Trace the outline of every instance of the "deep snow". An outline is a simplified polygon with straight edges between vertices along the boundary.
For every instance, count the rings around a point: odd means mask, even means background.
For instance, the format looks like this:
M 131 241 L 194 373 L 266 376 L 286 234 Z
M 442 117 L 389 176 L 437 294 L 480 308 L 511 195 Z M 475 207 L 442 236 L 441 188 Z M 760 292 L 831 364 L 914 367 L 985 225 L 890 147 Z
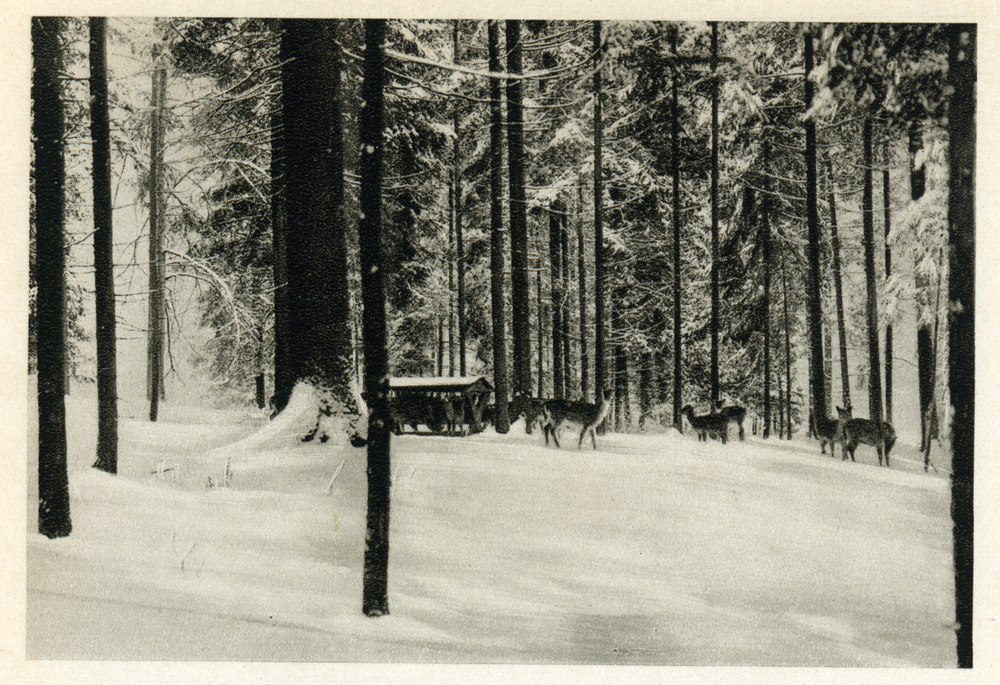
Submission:
M 518 424 L 507 437 L 490 432 L 466 438 L 406 435 L 392 439 L 394 472 L 389 583 L 390 616 L 369 620 L 360 611 L 365 495 L 365 450 L 284 441 L 296 428 L 296 412 L 269 426 L 261 416 L 166 405 L 160 423 L 123 419 L 118 478 L 88 468 L 93 459 L 92 401 L 78 393 L 69 399 L 73 535 L 50 541 L 34 532 L 34 489 L 28 499 L 27 658 L 61 659 L 789 666 L 954 667 L 953 594 L 948 480 L 897 458 L 891 471 L 877 466 L 874 451 L 859 447 L 859 464 L 822 456 L 811 442 L 699 443 L 692 435 L 608 435 L 598 438 L 598 451 L 545 447 L 540 435 L 526 435 Z

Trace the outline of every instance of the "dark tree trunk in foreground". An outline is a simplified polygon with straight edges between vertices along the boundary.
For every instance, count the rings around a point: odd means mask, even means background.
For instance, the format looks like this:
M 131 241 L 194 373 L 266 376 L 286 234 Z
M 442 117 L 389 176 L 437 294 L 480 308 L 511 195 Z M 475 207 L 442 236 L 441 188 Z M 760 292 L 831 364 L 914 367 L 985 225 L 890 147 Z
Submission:
M 383 155 L 384 79 L 385 69 L 383 47 L 386 31 L 386 20 L 365 20 L 365 50 L 362 95 L 364 105 L 360 119 L 361 159 L 361 220 L 359 226 L 360 260 L 364 311 L 365 395 L 369 410 L 367 462 L 368 500 L 363 585 L 363 610 L 366 616 L 388 615 L 387 582 L 391 475 L 390 464 L 390 435 L 391 417 L 389 412 L 387 331 L 382 252 L 382 173 Z
M 842 394 L 841 400 L 845 407 L 851 407 L 850 384 L 846 327 L 841 268 L 841 258 L 836 207 L 836 185 L 834 179 L 832 162 L 827 158 L 827 166 L 829 185 L 830 228 L 831 236 L 832 262 L 835 292 L 835 302 L 838 330 Z
M 348 265 L 343 171 L 344 163 L 340 95 L 341 50 L 337 42 L 337 25 L 335 20 L 287 20 L 281 46 L 284 149 L 286 159 L 296 161 L 285 168 L 286 211 L 289 230 L 286 235 L 287 258 L 289 330 L 294 332 L 288 343 L 294 381 L 304 380 L 318 387 L 327 403 L 340 405 L 347 415 L 357 411 L 351 390 L 353 374 L 348 277 Z
M 809 273 L 807 289 L 810 354 L 811 414 L 816 419 L 827 416 L 827 407 L 823 369 L 822 311 L 820 286 L 821 282 L 820 257 L 821 240 L 818 210 L 816 154 L 816 129 L 814 121 L 808 118 L 805 122 L 806 201 L 808 236 L 808 255 Z M 813 67 L 813 38 L 811 34 L 805 34 L 805 107 L 807 112 L 813 104 L 814 85 L 810 78 Z
M 683 428 L 682 413 L 682 384 L 683 380 L 682 351 L 681 244 L 680 175 L 678 79 L 676 66 L 673 71 L 671 91 L 672 106 L 671 111 L 672 224 L 673 234 L 673 397 L 672 415 L 674 427 L 680 432 Z M 673 55 L 677 57 L 677 27 L 674 27 L 671 37 Z
M 51 538 L 68 536 L 71 532 L 70 502 L 68 489 L 64 359 L 64 310 L 65 288 L 64 215 L 65 165 L 63 151 L 64 115 L 59 78 L 62 65 L 60 39 L 62 18 L 32 18 L 32 57 L 34 70 L 32 83 L 34 155 L 36 260 L 36 309 L 38 392 L 38 479 L 39 498 L 38 519 L 39 533 Z
M 163 349 L 165 313 L 165 266 L 163 248 L 163 239 L 165 211 L 163 197 L 161 193 L 164 140 L 164 116 L 167 82 L 166 68 L 156 67 L 152 73 L 151 119 L 149 185 L 149 291 L 147 349 L 147 398 L 150 402 L 149 421 L 157 421 L 160 401 L 164 394 L 163 382 L 164 356 Z
M 108 111 L 108 87 L 106 53 L 106 18 L 93 16 L 90 20 L 90 65 L 91 119 L 93 162 L 94 241 L 97 381 L 98 405 L 98 431 L 96 460 L 94 467 L 112 474 L 117 473 L 118 422 L 117 396 L 116 327 L 115 303 L 110 142 L 110 129 Z
M 717 76 L 718 60 L 718 22 L 711 22 L 711 177 L 710 194 L 711 216 L 711 300 L 710 333 L 711 344 L 710 355 L 710 390 L 713 403 L 720 401 L 719 344 L 719 234 L 718 211 L 719 148 L 718 144 L 719 132 L 718 114 L 719 92 Z
M 491 199 L 490 211 L 491 231 L 491 293 L 495 410 L 494 420 L 497 433 L 505 434 L 509 431 L 510 423 L 508 414 L 509 382 L 507 355 L 504 275 L 505 271 L 502 197 L 502 171 L 503 119 L 501 104 L 501 84 L 498 78 L 490 78 L 490 177 Z M 501 72 L 499 52 L 499 23 L 491 19 L 488 26 L 489 66 L 491 72 Z
M 606 360 L 605 341 L 605 299 L 604 278 L 605 264 L 603 226 L 603 173 L 602 158 L 603 136 L 602 103 L 603 92 L 601 70 L 603 58 L 602 21 L 593 21 L 593 46 L 595 69 L 593 80 L 594 108 L 594 162 L 593 166 L 594 186 L 594 221 L 595 325 L 595 371 L 594 375 L 595 401 L 599 401 L 602 393 L 607 386 L 605 364 Z
M 509 205 L 511 244 L 512 324 L 513 342 L 513 388 L 515 398 L 532 396 L 531 364 L 531 336 L 529 314 L 528 240 L 525 185 L 525 159 L 523 125 L 523 82 L 519 79 L 510 79 L 507 86 L 508 114 L 509 184 L 510 190 Z M 520 74 L 522 70 L 521 22 L 517 20 L 507 20 L 506 27 L 507 69 L 510 74 Z
M 976 25 L 953 25 L 949 27 L 950 37 L 948 81 L 953 90 L 949 106 L 949 207 L 948 212 L 950 257 L 949 310 L 951 314 L 950 327 L 949 384 L 954 411 L 952 423 L 952 516 L 954 523 L 954 554 L 956 573 L 956 608 L 958 665 L 962 668 L 973 668 L 973 566 L 974 516 L 973 512 L 975 372 L 975 208 L 977 29 Z
M 883 417 L 882 406 L 881 360 L 879 351 L 878 316 L 878 299 L 875 260 L 873 189 L 873 122 L 871 117 L 865 117 L 862 138 L 864 175 L 862 205 L 866 284 L 866 317 L 868 340 L 869 380 L 869 418 L 873 421 L 881 421 Z
M 891 193 L 889 168 L 890 160 L 890 148 L 887 134 L 883 149 L 883 165 L 882 178 L 884 229 L 884 248 L 885 270 L 884 277 L 887 282 L 891 275 L 891 250 L 889 241 L 891 225 L 890 197 Z M 893 327 L 890 321 L 886 326 L 885 339 L 885 419 L 888 423 L 893 423 Z

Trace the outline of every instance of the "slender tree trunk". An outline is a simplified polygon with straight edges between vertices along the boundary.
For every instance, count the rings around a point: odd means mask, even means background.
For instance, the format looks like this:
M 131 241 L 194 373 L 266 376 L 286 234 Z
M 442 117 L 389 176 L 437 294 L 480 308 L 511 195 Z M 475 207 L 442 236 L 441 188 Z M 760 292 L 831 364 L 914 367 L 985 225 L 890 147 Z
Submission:
M 640 358 L 639 381 L 639 403 L 640 407 L 639 424 L 639 429 L 645 429 L 652 412 L 652 385 L 653 355 L 649 352 L 644 352 Z
M 495 411 L 494 418 L 497 433 L 505 434 L 509 431 L 510 425 L 508 412 L 509 386 L 507 355 L 504 275 L 505 271 L 502 196 L 503 171 L 502 166 L 503 122 L 501 103 L 501 86 L 499 78 L 490 78 L 490 177 L 491 199 L 490 211 L 491 223 L 491 294 Z M 499 24 L 495 19 L 488 22 L 489 70 L 494 73 L 502 71 L 499 53 Z
M 840 244 L 838 232 L 836 197 L 836 186 L 832 163 L 828 157 L 827 162 L 829 185 L 830 229 L 831 235 L 832 263 L 834 282 L 840 358 L 841 384 L 842 393 L 841 400 L 846 408 L 852 407 L 850 392 L 850 380 L 847 339 L 842 280 Z
M 456 369 L 457 347 L 455 304 L 455 292 L 456 288 L 455 275 L 455 205 L 454 186 L 449 188 L 449 198 L 450 216 L 447 257 L 448 285 L 448 327 L 448 344 L 449 376 L 454 376 Z
M 820 261 L 821 239 L 818 213 L 815 122 L 806 118 L 805 125 L 806 198 L 807 210 L 809 278 L 808 279 L 808 319 L 810 346 L 811 400 L 811 415 L 816 418 L 828 416 L 823 371 L 822 307 L 820 285 L 822 281 Z M 813 35 L 805 34 L 805 82 L 806 112 L 813 106 L 814 85 L 810 77 L 813 69 Z
M 553 397 L 565 399 L 566 391 L 563 361 L 562 280 L 563 263 L 562 244 L 563 246 L 562 228 L 565 209 L 561 201 L 558 200 L 549 205 L 549 241 L 550 271 L 552 298 L 552 335 L 553 361 L 552 369 L 553 381 Z
M 437 376 L 440 377 L 444 375 L 444 350 L 445 346 L 444 339 L 444 330 L 443 317 L 438 316 L 437 339 Z
M 560 289 L 560 306 L 561 336 L 563 347 L 562 353 L 563 357 L 562 365 L 564 378 L 563 389 L 563 397 L 569 397 L 572 393 L 572 371 L 570 321 L 570 316 L 567 305 L 567 301 L 571 271 L 570 246 L 568 228 L 569 209 L 567 203 L 563 202 L 563 211 L 560 217 L 561 258 Z
M 289 328 L 290 315 L 289 310 L 286 197 L 286 184 L 284 134 L 280 102 L 274 106 L 271 116 L 272 127 L 271 152 L 271 182 L 272 186 L 271 209 L 274 258 L 273 270 L 274 292 L 274 390 L 273 394 L 274 410 L 278 412 L 285 410 L 295 382 L 290 351 L 291 332 Z
M 594 243 L 595 261 L 594 266 L 595 284 L 595 398 L 599 398 L 607 384 L 605 365 L 606 358 L 605 347 L 605 294 L 604 289 L 605 263 L 603 225 L 603 172 L 602 161 L 603 133 L 602 104 L 603 92 L 601 71 L 603 55 L 602 21 L 593 21 L 593 45 L 595 69 L 593 80 L 594 106 Z
M 33 104 L 32 134 L 34 151 L 36 268 L 36 310 L 38 393 L 38 487 L 39 492 L 38 531 L 49 538 L 65 537 L 71 533 L 70 502 L 68 489 L 64 359 L 65 248 L 64 243 L 64 203 L 65 169 L 63 142 L 65 129 L 60 77 L 63 62 L 60 44 L 61 18 L 33 17 L 31 27 L 33 72 L 31 93 Z
M 578 191 L 577 249 L 578 268 L 577 266 L 579 306 L 580 376 L 581 399 L 586 402 L 590 395 L 590 382 L 589 368 L 590 362 L 588 349 L 587 282 L 587 274 L 585 262 L 586 253 L 584 232 L 583 211 L 584 205 L 582 184 L 579 184 Z
M 785 365 L 785 407 L 787 411 L 786 432 L 786 437 L 790 440 L 792 436 L 792 404 L 791 381 L 791 358 L 790 332 L 786 267 L 784 254 L 782 251 L 781 267 L 783 298 L 783 317 L 785 345 L 784 355 Z
M 116 332 L 111 175 L 110 132 L 108 109 L 108 84 L 106 54 L 106 18 L 93 16 L 90 20 L 90 64 L 91 120 L 93 159 L 94 242 L 98 419 L 97 453 L 94 467 L 112 474 L 117 473 L 118 430 Z
M 770 178 L 770 141 L 765 139 L 763 149 L 763 196 L 760 203 L 760 217 L 763 236 L 762 257 L 764 272 L 764 340 L 763 344 L 764 350 L 763 370 L 764 390 L 763 407 L 764 415 L 763 438 L 770 438 L 771 408 L 771 318 L 770 314 L 771 292 L 771 243 L 770 220 L 771 183 Z
M 948 215 L 950 258 L 949 309 L 950 313 L 949 387 L 954 410 L 952 422 L 952 493 L 951 508 L 954 525 L 954 554 L 956 573 L 956 608 L 958 664 L 960 668 L 973 668 L 973 656 L 974 455 L 975 379 L 975 209 L 977 36 L 977 25 L 949 25 L 949 61 L 948 82 L 952 89 L 948 114 L 949 150 L 949 200 Z
M 866 291 L 866 318 L 868 338 L 869 368 L 869 418 L 874 421 L 882 421 L 882 388 L 880 366 L 878 319 L 878 295 L 876 278 L 873 203 L 873 151 L 872 147 L 873 125 L 871 117 L 866 117 L 863 126 L 863 158 L 864 173 L 862 207 L 865 257 Z
M 526 211 L 523 94 L 523 85 L 521 79 L 510 79 L 507 86 L 507 92 L 510 206 L 512 310 L 514 382 L 514 397 L 530 397 L 532 393 L 531 366 L 531 344 L 528 263 L 528 236 Z M 507 71 L 512 74 L 522 74 L 521 22 L 517 20 L 506 20 Z
M 889 163 L 890 165 L 890 149 L 887 131 L 883 149 L 883 162 L 882 181 L 883 197 L 885 274 L 884 275 L 886 282 L 890 278 L 892 269 L 891 258 L 891 250 L 889 242 L 891 223 L 890 197 L 891 193 Z M 885 418 L 889 423 L 893 423 L 893 327 L 891 322 L 887 324 L 885 335 Z
M 718 22 L 711 22 L 711 118 L 711 184 L 710 193 L 711 215 L 711 237 L 712 263 L 711 267 L 710 368 L 710 389 L 713 405 L 720 400 L 719 345 L 719 235 L 718 212 L 718 163 L 719 149 L 718 140 L 719 136 L 718 109 L 719 101 L 717 72 L 718 66 Z
M 929 292 L 930 283 L 919 267 L 920 255 L 916 257 L 917 265 L 914 271 L 917 306 L 917 349 L 918 383 L 921 423 L 921 451 L 926 450 L 925 439 L 928 434 L 927 420 L 936 420 L 936 406 L 934 402 L 934 391 L 937 364 L 934 352 L 936 339 L 933 335 L 929 317 L 924 314 L 931 308 Z M 908 132 L 909 174 L 911 200 L 916 201 L 923 197 L 926 185 L 924 165 L 916 166 L 916 157 L 923 148 L 921 125 L 915 121 L 910 124 Z M 932 418 L 929 412 L 935 412 Z
M 465 295 L 464 241 L 462 220 L 463 200 L 460 123 L 459 100 L 456 98 L 453 113 L 453 122 L 455 137 L 453 152 L 453 173 L 456 246 L 458 338 L 459 375 L 464 377 L 466 373 L 466 338 Z M 459 59 L 459 21 L 455 20 L 453 26 L 453 59 L 457 65 Z
M 163 356 L 164 296 L 164 263 L 163 259 L 164 203 L 161 195 L 164 137 L 164 116 L 167 82 L 166 68 L 156 67 L 152 73 L 151 120 L 149 187 L 149 295 L 147 349 L 147 375 L 148 387 L 147 397 L 150 403 L 149 418 L 151 422 L 157 421 L 160 401 L 163 394 L 163 375 L 164 361 Z
M 359 227 L 360 261 L 364 312 L 365 390 L 369 411 L 368 423 L 367 472 L 368 495 L 363 587 L 363 613 L 368 616 L 381 616 L 389 613 L 387 593 L 387 574 L 389 547 L 391 471 L 390 462 L 391 417 L 389 412 L 388 379 L 389 374 L 382 244 L 382 174 L 383 156 L 384 76 L 385 70 L 383 49 L 386 33 L 386 20 L 365 20 L 365 38 L 364 77 L 362 89 L 363 114 L 360 118 L 361 156 L 361 221 Z
M 537 323 L 538 365 L 538 379 L 537 388 L 539 397 L 544 397 L 544 370 L 545 340 L 544 329 L 545 315 L 543 303 L 542 282 L 542 251 L 539 245 L 538 256 L 538 267 L 536 273 L 536 301 Z
M 672 105 L 671 112 L 671 147 L 672 193 L 673 265 L 673 398 L 672 414 L 673 424 L 678 433 L 683 431 L 682 407 L 683 401 L 682 328 L 681 257 L 680 163 L 679 144 L 680 129 L 679 124 L 678 77 L 676 66 L 673 70 L 671 92 Z M 677 26 L 671 32 L 672 52 L 677 58 Z

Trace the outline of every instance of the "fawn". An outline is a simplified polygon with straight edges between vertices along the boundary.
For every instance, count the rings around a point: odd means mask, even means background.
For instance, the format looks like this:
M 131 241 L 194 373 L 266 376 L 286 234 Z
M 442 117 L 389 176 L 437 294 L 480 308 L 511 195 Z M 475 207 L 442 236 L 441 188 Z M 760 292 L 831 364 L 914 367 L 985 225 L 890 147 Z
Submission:
M 699 441 L 705 441 L 710 437 L 714 439 L 719 439 L 725 445 L 728 441 L 728 428 L 730 417 L 727 415 L 719 413 L 712 413 L 700 416 L 695 416 L 692 405 L 687 405 L 681 410 L 692 427 L 697 433 Z
M 542 407 L 542 426 L 547 444 L 550 433 L 556 446 L 561 448 L 557 435 L 560 428 L 565 424 L 570 423 L 581 427 L 578 442 L 578 449 L 582 449 L 582 443 L 588 432 L 591 438 L 593 449 L 596 450 L 596 429 L 605 418 L 610 408 L 611 390 L 604 390 L 599 404 L 564 400 L 547 400 Z
M 896 441 L 896 434 L 891 424 L 867 419 L 853 419 L 851 407 L 844 409 L 838 408 L 839 419 L 843 422 L 842 426 L 844 446 L 851 456 L 851 460 L 855 462 L 854 453 L 857 445 L 862 443 L 874 447 L 878 454 L 880 467 L 883 462 L 883 454 L 885 461 L 885 466 L 889 468 L 889 454 Z M 842 458 L 846 461 L 846 455 Z

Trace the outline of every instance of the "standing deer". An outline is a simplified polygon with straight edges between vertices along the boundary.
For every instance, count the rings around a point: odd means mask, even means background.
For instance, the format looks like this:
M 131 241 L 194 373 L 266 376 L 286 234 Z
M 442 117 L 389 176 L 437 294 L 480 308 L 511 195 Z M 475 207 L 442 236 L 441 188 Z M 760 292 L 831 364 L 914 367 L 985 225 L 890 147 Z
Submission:
M 874 447 L 878 453 L 879 465 L 883 464 L 883 454 L 885 461 L 885 466 L 889 468 L 889 454 L 896 441 L 896 434 L 891 424 L 884 422 L 878 422 L 868 419 L 853 419 L 851 407 L 844 409 L 838 408 L 838 414 L 843 423 L 843 433 L 844 445 L 850 454 L 851 460 L 855 462 L 854 453 L 857 445 L 862 443 Z M 842 458 L 846 460 L 846 456 Z
M 560 447 L 557 434 L 561 427 L 566 424 L 572 424 L 581 427 L 578 442 L 578 449 L 582 449 L 582 443 L 585 437 L 589 432 L 592 442 L 593 449 L 596 450 L 596 429 L 605 418 L 610 408 L 611 400 L 611 391 L 607 389 L 602 392 L 600 404 L 562 400 L 548 400 L 542 406 L 542 426 L 547 444 L 550 433 L 556 446 Z
M 844 438 L 843 427 L 846 420 L 843 415 L 845 413 L 849 414 L 851 409 L 844 410 L 837 406 L 838 414 L 838 418 L 820 418 L 816 425 L 816 433 L 821 445 L 821 453 L 825 454 L 825 448 L 828 443 L 831 448 L 831 456 L 835 457 L 835 444 L 840 443 L 842 447 L 842 460 L 846 460 L 847 456 L 844 445 Z
M 699 441 L 705 441 L 709 438 L 718 439 L 725 445 L 728 441 L 728 427 L 730 419 L 729 416 L 718 413 L 712 413 L 700 416 L 695 416 L 692 405 L 686 405 L 682 410 L 688 421 L 697 434 Z

